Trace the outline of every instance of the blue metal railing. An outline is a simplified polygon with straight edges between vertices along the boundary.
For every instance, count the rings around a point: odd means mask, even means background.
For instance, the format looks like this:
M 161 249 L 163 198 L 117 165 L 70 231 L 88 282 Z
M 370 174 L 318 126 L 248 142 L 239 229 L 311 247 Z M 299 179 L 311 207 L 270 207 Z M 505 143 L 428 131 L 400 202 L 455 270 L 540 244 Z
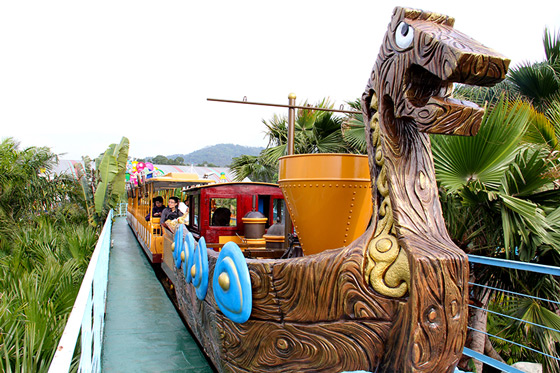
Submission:
M 543 274 L 546 274 L 556 276 L 560 276 L 560 267 L 523 262 L 496 258 L 478 256 L 472 255 L 468 255 L 469 261 L 471 263 L 475 263 L 488 265 L 493 266 L 526 271 Z
M 479 264 L 503 268 L 533 272 L 545 275 L 560 276 L 560 269 L 559 267 L 522 262 L 495 258 L 468 255 L 470 263 L 474 263 Z M 463 354 L 508 373 L 522 373 L 522 371 L 480 353 L 464 347 Z M 556 357 L 522 344 L 482 331 L 468 327 L 469 330 L 484 334 L 489 336 L 529 350 L 542 355 L 557 360 L 560 364 L 560 359 Z M 469 283 L 469 285 L 482 287 L 492 291 L 501 292 L 511 295 L 530 298 L 536 300 L 559 304 L 559 302 L 497 288 L 485 285 L 473 283 Z M 537 324 L 511 316 L 502 314 L 491 310 L 485 309 L 485 311 L 494 314 L 520 322 L 552 331 L 560 333 L 560 330 Z M 476 309 L 481 308 L 470 304 L 469 307 Z
M 67 323 L 53 359 L 49 368 L 49 373 L 69 372 L 79 336 L 81 333 L 81 351 L 79 367 L 79 372 L 99 372 L 101 368 L 100 360 L 101 354 L 101 347 L 105 317 L 105 310 L 107 287 L 109 254 L 111 245 L 111 233 L 113 213 L 111 209 L 98 240 Z

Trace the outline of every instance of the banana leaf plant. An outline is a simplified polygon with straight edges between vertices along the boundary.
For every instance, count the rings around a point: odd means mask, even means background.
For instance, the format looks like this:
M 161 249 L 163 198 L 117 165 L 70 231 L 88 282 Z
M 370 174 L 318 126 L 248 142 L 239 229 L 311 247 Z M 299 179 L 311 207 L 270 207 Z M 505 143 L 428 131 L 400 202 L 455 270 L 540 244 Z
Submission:
M 82 158 L 84 165 L 80 164 L 75 165 L 76 173 L 80 182 L 86 203 L 90 225 L 95 226 L 102 224 L 109 210 L 117 205 L 125 191 L 125 181 L 126 165 L 128 157 L 129 145 L 129 140 L 124 136 L 119 144 L 111 144 L 105 152 L 93 162 L 87 157 Z M 95 169 L 91 168 L 91 163 L 95 163 Z

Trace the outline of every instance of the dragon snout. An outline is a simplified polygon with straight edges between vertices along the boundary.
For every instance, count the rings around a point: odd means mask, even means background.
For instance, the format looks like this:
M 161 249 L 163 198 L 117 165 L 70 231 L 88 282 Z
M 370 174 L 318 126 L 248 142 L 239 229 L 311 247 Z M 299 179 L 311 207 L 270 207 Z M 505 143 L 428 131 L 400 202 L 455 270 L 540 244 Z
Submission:
M 428 63 L 426 67 L 441 79 L 450 82 L 481 86 L 491 86 L 503 80 L 507 73 L 510 60 L 492 49 L 485 46 L 475 40 L 452 28 L 448 27 L 438 26 L 439 32 L 426 35 L 424 39 L 424 46 L 438 52 L 432 57 L 437 57 L 435 61 L 439 60 L 437 64 Z
M 485 110 L 470 102 L 456 100 L 450 97 L 453 89 L 453 83 L 459 83 L 482 86 L 491 86 L 503 80 L 506 75 L 510 60 L 454 29 L 444 25 L 431 25 L 429 33 L 424 24 L 414 24 L 417 26 L 419 47 L 409 53 L 413 54 L 405 78 L 405 95 L 408 102 L 401 115 L 412 117 L 417 124 L 419 130 L 423 132 L 458 135 L 473 135 L 477 133 L 483 114 Z
M 456 67 L 449 76 L 448 80 L 454 82 L 472 85 L 483 86 L 491 86 L 503 80 L 506 75 L 510 61 L 504 57 L 493 53 L 490 50 L 485 53 L 469 52 L 471 53 L 457 53 L 457 60 Z

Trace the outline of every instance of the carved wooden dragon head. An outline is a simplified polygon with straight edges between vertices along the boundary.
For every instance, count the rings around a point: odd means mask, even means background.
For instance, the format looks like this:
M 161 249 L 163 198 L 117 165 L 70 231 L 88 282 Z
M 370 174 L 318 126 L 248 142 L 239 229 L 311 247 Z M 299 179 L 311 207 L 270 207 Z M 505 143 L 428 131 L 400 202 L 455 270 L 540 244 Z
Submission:
M 366 281 L 378 293 L 387 297 L 400 298 L 403 305 L 391 333 L 380 372 L 451 372 L 461 355 L 466 335 L 468 292 L 468 264 L 466 256 L 449 238 L 442 216 L 430 147 L 429 133 L 453 135 L 475 135 L 478 130 L 485 110 L 472 103 L 450 98 L 454 83 L 488 86 L 504 80 L 510 60 L 452 28 L 455 19 L 443 15 L 397 7 L 394 12 L 376 62 L 362 98 L 362 110 L 367 121 L 366 134 L 373 186 L 374 216 L 364 257 L 363 269 Z
M 372 92 L 376 93 L 379 100 L 379 110 L 384 115 L 405 121 L 420 132 L 461 135 L 474 135 L 478 130 L 484 110 L 474 104 L 449 98 L 454 83 L 463 83 L 472 85 L 487 86 L 492 85 L 504 79 L 510 61 L 501 55 L 453 28 L 454 18 L 438 14 L 397 7 L 394 12 L 382 45 L 364 96 L 364 109 L 369 120 L 373 114 L 370 104 Z M 391 134 L 397 128 L 386 128 Z

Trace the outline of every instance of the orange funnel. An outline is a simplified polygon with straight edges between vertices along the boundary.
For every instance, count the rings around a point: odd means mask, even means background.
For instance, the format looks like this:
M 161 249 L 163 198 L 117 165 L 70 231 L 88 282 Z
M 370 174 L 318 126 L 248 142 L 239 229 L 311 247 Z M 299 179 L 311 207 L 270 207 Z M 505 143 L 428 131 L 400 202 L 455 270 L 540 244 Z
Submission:
M 325 250 L 346 246 L 363 233 L 367 227 L 372 213 L 371 183 L 367 156 L 350 154 L 326 154 L 322 153 L 294 155 L 282 157 L 279 162 L 279 184 L 282 190 L 296 231 L 305 254 L 309 255 L 321 252 Z

